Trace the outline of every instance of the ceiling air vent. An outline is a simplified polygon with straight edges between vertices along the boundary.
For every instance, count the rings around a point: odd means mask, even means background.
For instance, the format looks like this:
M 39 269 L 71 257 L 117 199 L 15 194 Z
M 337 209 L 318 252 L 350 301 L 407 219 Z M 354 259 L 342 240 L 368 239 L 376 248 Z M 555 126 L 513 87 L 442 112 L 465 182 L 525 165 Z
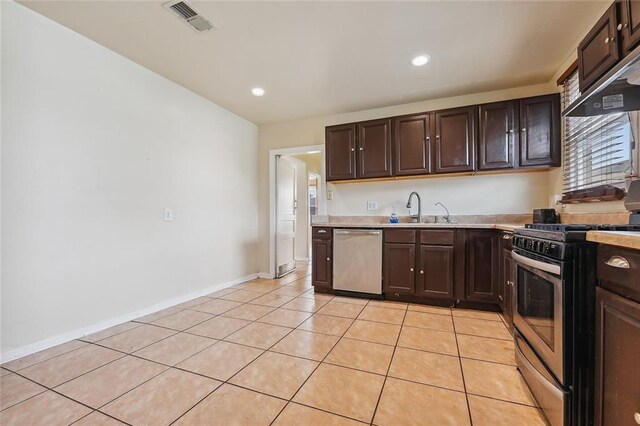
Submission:
M 163 7 L 169 10 L 175 15 L 186 23 L 195 30 L 199 32 L 206 32 L 215 28 L 208 19 L 203 16 L 188 3 L 185 1 L 173 1 L 163 4 Z

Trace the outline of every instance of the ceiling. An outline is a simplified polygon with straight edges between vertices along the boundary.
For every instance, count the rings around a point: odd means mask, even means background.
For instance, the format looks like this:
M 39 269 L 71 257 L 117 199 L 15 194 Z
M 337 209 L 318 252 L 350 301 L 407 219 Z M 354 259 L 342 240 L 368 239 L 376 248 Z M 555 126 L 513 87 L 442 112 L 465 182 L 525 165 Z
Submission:
M 218 28 L 200 35 L 162 7 L 162 1 L 21 1 L 24 5 L 52 19 L 255 123 L 283 121 L 306 117 L 355 111 L 428 99 L 548 82 L 580 39 L 593 24 L 608 2 L 591 1 L 479 1 L 383 2 L 211 2 L 194 0 L 192 4 Z M 421 53 L 428 53 L 432 59 L 424 68 L 410 65 L 411 57 Z M 251 87 L 262 86 L 267 93 L 260 98 L 251 95 Z

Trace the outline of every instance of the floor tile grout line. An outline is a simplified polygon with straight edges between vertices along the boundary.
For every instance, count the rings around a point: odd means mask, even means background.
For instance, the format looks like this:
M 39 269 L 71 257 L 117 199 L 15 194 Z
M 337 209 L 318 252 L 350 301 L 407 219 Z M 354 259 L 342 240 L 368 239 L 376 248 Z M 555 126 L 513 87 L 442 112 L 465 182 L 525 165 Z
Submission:
M 375 418 L 384 390 L 390 369 L 394 359 L 396 350 L 397 349 L 400 338 L 408 310 L 408 308 L 404 313 L 402 323 L 399 330 L 393 350 L 392 354 L 383 382 L 383 384 L 380 390 L 380 393 L 377 400 L 376 405 L 372 414 L 371 420 L 369 424 L 373 425 Z
M 460 368 L 462 378 L 465 397 L 466 402 L 467 406 L 467 411 L 469 418 L 470 425 L 473 426 L 473 419 L 470 405 L 465 377 L 464 370 L 462 363 L 462 359 L 459 346 L 458 339 L 458 335 L 456 331 L 455 321 L 453 321 L 454 332 L 456 344 L 456 346 L 458 353 L 458 360 Z
M 314 369 L 293 394 L 289 401 L 272 421 L 269 425 L 273 425 L 273 424 L 285 409 L 287 405 L 293 402 L 293 400 L 296 396 L 318 369 L 325 361 L 326 359 L 344 337 L 353 324 L 354 324 L 355 320 L 352 320 L 351 324 L 345 330 L 339 337 L 329 351 L 325 355 L 322 359 Z M 341 416 L 347 418 L 352 419 L 352 418 L 345 416 Z M 313 313 L 312 317 L 317 314 L 318 313 Z M 332 414 L 336 414 L 338 413 L 333 413 L 326 411 Z M 367 304 L 369 303 L 367 300 Z

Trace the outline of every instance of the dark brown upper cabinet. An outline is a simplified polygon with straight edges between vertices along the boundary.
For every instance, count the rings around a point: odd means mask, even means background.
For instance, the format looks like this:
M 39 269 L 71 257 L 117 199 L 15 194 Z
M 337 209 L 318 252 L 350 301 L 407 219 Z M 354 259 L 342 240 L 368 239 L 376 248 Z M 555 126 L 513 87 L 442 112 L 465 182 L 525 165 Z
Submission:
M 384 272 L 383 289 L 385 293 L 410 295 L 415 293 L 415 244 L 384 243 Z
M 615 64 L 620 60 L 620 43 L 618 35 L 618 23 L 617 6 L 614 2 L 578 46 L 579 89 L 582 93 L 592 84 L 603 75 Z
M 513 168 L 517 159 L 514 150 L 518 145 L 518 119 L 517 114 L 518 104 L 517 100 L 480 105 L 480 125 L 478 161 L 478 170 L 485 170 Z
M 440 173 L 474 171 L 475 167 L 476 135 L 476 121 L 477 107 L 473 106 L 439 111 L 435 112 L 433 125 L 435 137 L 434 144 L 434 173 Z
M 466 300 L 474 302 L 483 302 L 500 304 L 499 296 L 501 292 L 500 287 L 500 276 L 499 272 L 500 268 L 499 238 L 501 238 L 501 234 L 491 230 L 469 230 L 467 233 L 467 277 Z
M 617 28 L 621 31 L 618 33 L 622 35 L 621 42 L 623 53 L 625 54 L 631 51 L 640 41 L 640 0 L 623 0 L 619 2 L 620 12 L 620 22 Z
M 357 144 L 357 177 L 362 178 L 385 177 L 392 176 L 391 147 L 392 149 L 391 136 L 391 119 L 383 119 L 358 123 Z
M 454 250 L 453 246 L 426 245 L 421 245 L 419 251 L 419 268 L 417 276 L 417 283 L 416 294 L 433 298 L 446 299 L 454 299 Z
M 521 99 L 519 103 L 520 146 L 519 144 L 520 157 L 519 166 L 524 167 L 547 166 L 560 166 L 561 161 L 560 108 L 560 94 L 552 94 Z
M 346 124 L 326 127 L 325 132 L 325 140 L 326 170 L 327 180 L 344 180 L 356 178 L 356 124 Z
M 429 114 L 419 114 L 417 115 L 398 117 L 393 119 L 393 132 L 395 159 L 394 164 L 394 174 L 399 176 L 408 175 L 429 174 L 431 170 L 431 150 Z

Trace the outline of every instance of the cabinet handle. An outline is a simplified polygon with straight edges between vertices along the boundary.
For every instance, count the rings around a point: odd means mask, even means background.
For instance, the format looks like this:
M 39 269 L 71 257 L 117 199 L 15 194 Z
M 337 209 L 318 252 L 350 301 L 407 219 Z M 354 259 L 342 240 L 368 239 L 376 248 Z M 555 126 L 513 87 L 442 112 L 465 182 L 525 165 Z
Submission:
M 622 29 L 622 25 L 620 22 L 617 26 L 617 30 L 620 31 Z
M 635 412 L 634 415 L 634 419 L 637 424 L 640 425 L 640 412 Z
M 422 270 L 420 270 L 420 274 L 424 274 L 424 271 Z
M 613 267 L 623 269 L 629 269 L 630 267 L 628 260 L 621 256 L 614 255 L 605 262 L 607 265 Z
M 604 43 L 607 44 L 608 44 L 610 40 L 608 36 L 606 39 L 605 37 Z
M 326 234 L 327 231 L 325 230 L 318 230 L 317 233 L 320 234 Z
M 410 271 L 413 272 L 414 270 L 414 268 L 410 268 Z
M 502 238 L 506 240 L 511 239 L 511 236 L 507 234 L 504 234 Z
M 499 298 L 502 302 L 503 300 L 503 299 L 502 295 L 498 295 Z

